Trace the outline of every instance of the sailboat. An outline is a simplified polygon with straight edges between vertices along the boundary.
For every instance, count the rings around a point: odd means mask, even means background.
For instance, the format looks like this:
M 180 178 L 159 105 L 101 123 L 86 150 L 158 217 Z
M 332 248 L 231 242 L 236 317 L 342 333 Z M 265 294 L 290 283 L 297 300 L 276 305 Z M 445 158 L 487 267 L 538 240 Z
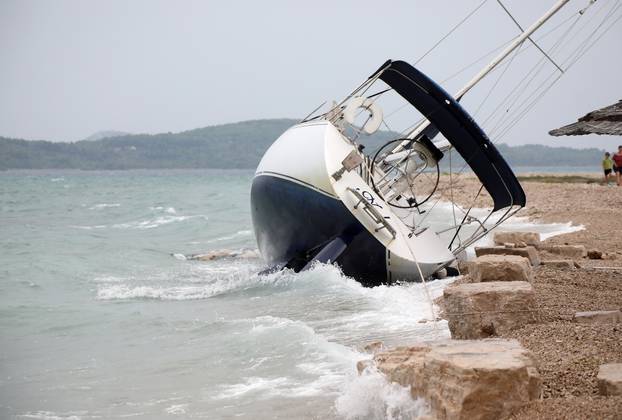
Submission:
M 443 273 L 455 273 L 455 259 L 463 257 L 466 249 L 525 206 L 525 194 L 516 176 L 484 131 L 460 103 L 463 96 L 496 67 L 569 0 L 561 0 L 519 36 L 454 96 L 425 74 L 405 61 L 389 60 L 384 63 L 345 98 L 322 109 L 318 109 L 282 134 L 269 148 L 258 165 L 251 187 L 251 215 L 258 248 L 270 271 L 288 269 L 296 271 L 306 270 L 318 263 L 336 263 L 344 273 L 369 286 L 405 281 L 423 281 Z M 459 216 L 444 224 L 435 223 L 433 214 L 440 211 L 437 202 L 449 199 L 438 192 L 440 167 L 451 153 L 456 153 L 482 184 L 481 192 L 490 195 L 492 206 L 484 215 L 459 205 Z M 401 133 L 390 130 L 388 106 L 398 111 L 411 110 L 422 118 L 415 125 Z M 382 144 L 374 153 L 366 154 L 362 140 L 366 137 L 384 137 Z

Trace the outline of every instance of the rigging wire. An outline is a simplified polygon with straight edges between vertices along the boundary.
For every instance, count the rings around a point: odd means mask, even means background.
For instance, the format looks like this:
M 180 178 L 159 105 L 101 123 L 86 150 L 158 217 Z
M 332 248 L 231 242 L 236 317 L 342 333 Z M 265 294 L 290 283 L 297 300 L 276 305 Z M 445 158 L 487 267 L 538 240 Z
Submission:
M 557 76 L 553 81 L 549 83 L 551 77 L 555 76 L 557 71 L 550 75 L 534 89 L 534 91 L 525 98 L 520 103 L 512 113 L 508 112 L 510 108 L 514 108 L 519 99 L 511 101 L 511 105 L 506 112 L 507 114 L 505 120 L 507 124 L 509 120 L 509 124 L 504 126 L 502 131 L 501 136 L 505 136 L 510 129 L 531 110 L 537 101 L 548 92 L 561 76 L 561 74 L 557 74 Z M 622 16 L 618 16 L 608 27 L 599 34 L 598 31 L 611 17 L 613 12 L 617 10 L 619 6 L 611 9 L 608 15 L 594 31 L 590 35 L 587 40 L 584 41 L 565 59 L 564 64 L 569 63 L 564 71 L 566 71 L 573 65 L 607 32 L 622 18 Z M 595 2 L 592 0 L 588 6 L 577 13 L 570 16 L 538 39 L 544 38 L 569 22 L 571 19 L 576 18 L 572 24 L 556 42 L 549 52 L 552 52 L 558 48 L 561 42 L 574 28 L 586 9 Z M 527 81 L 525 88 L 529 87 L 541 72 L 543 67 L 542 63 L 538 62 L 513 90 L 513 93 Z M 493 89 L 510 66 L 512 60 L 518 55 L 527 49 L 526 47 L 521 51 L 517 51 L 512 58 L 495 83 Z M 453 32 L 458 28 L 455 27 L 429 51 L 416 62 L 420 61 Z M 433 209 L 446 191 L 439 191 L 440 198 L 432 205 Z M 466 163 L 455 176 L 461 175 L 467 165 Z M 466 67 L 456 74 L 458 74 L 482 59 L 478 59 L 476 62 Z M 490 95 L 490 91 L 480 106 L 487 100 Z M 450 187 L 455 183 L 450 176 Z M 452 204 L 453 202 L 453 189 L 449 189 L 452 196 Z M 508 101 L 505 100 L 501 102 L 500 107 Z M 400 110 L 399 109 L 387 115 L 387 117 Z M 589 22 L 586 22 L 586 24 L 579 32 L 585 28 Z M 489 55 L 498 48 L 487 54 L 485 55 Z M 451 175 L 453 172 L 450 164 Z M 457 206 L 460 211 L 465 211 Z M 522 90 L 520 96 L 524 96 Z M 462 22 L 456 26 L 461 26 Z M 514 115 L 514 119 L 509 119 Z M 454 210 L 454 220 L 455 218 L 455 208 Z M 596 39 L 592 40 L 596 35 Z M 527 80 L 531 75 L 531 79 Z M 511 98 L 510 94 L 507 98 Z M 424 215 L 423 219 L 427 218 Z M 482 6 L 483 2 L 478 8 Z M 455 76 L 453 74 L 450 78 Z
M 556 43 L 558 45 L 561 40 L 567 36 L 570 31 L 576 24 L 578 20 L 584 13 L 586 9 L 590 7 L 594 3 L 590 0 L 590 4 L 579 12 L 579 14 L 571 26 L 560 38 Z M 562 75 L 558 74 L 556 79 L 543 90 L 531 103 L 534 104 L 546 94 Z M 622 15 L 617 18 L 590 44 L 590 48 L 607 32 L 621 19 L 622 19 Z M 459 178 L 463 175 L 466 168 L 469 165 L 465 162 L 460 169 L 456 174 L 456 178 Z M 499 137 L 495 143 L 502 139 L 509 131 L 519 120 L 515 120 L 513 125 L 507 129 L 502 133 L 502 137 Z M 526 108 L 528 109 L 524 109 L 520 117 L 522 119 L 531 108 Z M 437 202 L 441 200 L 443 195 L 443 190 L 437 200 L 432 207 L 436 206 Z M 567 68 L 566 66 L 566 72 L 574 63 L 578 60 L 574 60 Z M 595 18 L 591 18 L 584 26 L 584 27 L 588 25 Z M 597 27 L 601 27 L 603 22 L 605 22 L 607 18 L 605 18 Z M 616 8 L 610 10 L 610 14 L 618 9 Z M 562 23 L 566 23 L 571 19 L 569 18 Z M 557 29 L 561 24 L 554 28 Z M 578 31 L 581 32 L 582 28 Z M 462 210 L 459 206 L 458 209 Z M 570 16 L 574 17 L 575 15 Z M 504 100 L 502 103 L 506 101 Z
M 530 36 L 526 38 L 547 58 L 548 58 L 551 63 L 557 67 L 559 71 L 563 73 L 564 71 L 533 39 Z M 525 31 L 523 28 L 501 1 L 502 0 L 497 0 L 498 3 L 519 29 L 520 29 L 521 33 Z
M 556 42 L 551 49 L 552 50 L 558 46 L 559 46 L 561 42 L 568 34 L 576 24 L 580 17 L 584 14 L 585 10 L 593 4 L 591 1 L 588 6 L 577 13 L 572 15 L 561 23 L 549 31 L 543 36 L 539 38 L 541 39 L 557 30 L 560 27 L 564 25 L 574 17 L 575 17 L 575 21 L 572 24 L 569 29 L 564 32 Z M 559 74 L 556 80 L 544 89 L 536 99 L 536 100 L 543 96 L 561 76 L 563 74 Z M 440 193 L 432 206 L 432 209 L 428 210 L 428 213 L 441 201 L 444 195 L 445 191 L 443 189 Z M 464 171 L 468 165 L 466 161 L 457 173 L 455 174 L 458 179 L 464 172 Z M 521 84 L 530 75 L 528 74 L 512 91 L 508 96 L 508 99 L 511 95 Z M 542 63 L 538 62 L 532 69 L 530 73 L 534 71 Z M 521 117 L 525 115 L 526 111 L 522 113 Z M 505 100 L 499 105 L 503 105 L 502 104 L 507 101 Z M 450 179 L 451 184 L 453 185 L 453 180 Z M 426 214 L 421 222 L 426 218 L 427 214 Z M 462 210 L 458 205 L 458 209 Z M 610 29 L 611 25 L 607 30 Z M 473 202 L 470 207 L 474 204 Z M 538 69 L 538 74 L 540 71 Z M 528 84 L 532 83 L 530 81 Z M 497 111 L 499 108 L 497 106 Z
M 608 19 L 612 18 L 617 11 L 622 8 L 622 3 L 616 2 L 609 12 L 601 22 L 588 36 L 576 50 L 576 56 L 573 60 L 569 57 L 566 61 L 570 61 L 568 67 L 572 66 L 577 61 L 589 50 L 594 43 L 587 45 L 591 40 L 602 27 Z M 616 18 L 613 23 L 602 32 L 602 34 L 597 37 L 594 42 L 598 40 L 616 23 L 619 18 Z
M 453 27 L 440 39 L 431 47 L 420 57 L 414 62 L 414 67 L 418 64 L 428 55 L 433 51 L 454 32 L 461 26 L 483 6 L 489 0 L 482 0 L 472 11 Z M 387 114 L 385 118 L 389 117 L 400 111 L 409 104 L 405 104 Z M 511 41 L 509 41 L 497 48 L 493 52 L 501 48 Z M 493 53 L 487 53 L 487 55 Z M 484 57 L 478 60 L 478 61 L 484 58 Z
M 453 188 L 452 169 L 452 155 L 453 150 L 452 148 L 449 152 L 449 167 L 450 189 L 450 198 L 452 205 L 452 211 L 453 217 L 454 227 L 457 231 L 458 225 L 457 227 L 456 210 L 456 206 L 454 200 Z M 461 245 L 461 238 L 458 234 L 458 244 Z
M 505 137 L 512 128 L 524 117 L 526 113 L 530 111 L 536 104 L 553 86 L 559 79 L 559 77 L 551 82 L 538 96 L 534 98 L 517 118 L 500 134 L 499 139 L 500 140 Z M 622 14 L 617 17 L 607 29 L 607 30 L 621 19 L 622 19 Z M 604 31 L 599 38 L 594 41 L 595 42 L 606 33 Z M 574 60 L 573 64 L 577 62 Z M 578 57 L 577 60 L 580 58 L 582 57 Z
M 442 199 L 445 194 L 444 190 L 439 194 L 437 199 L 434 202 L 432 206 L 421 219 L 420 224 L 424 222 L 427 217 L 436 206 Z M 451 200 L 453 207 L 455 207 L 455 203 L 453 199 L 453 186 L 454 182 L 453 179 L 450 179 L 450 195 L 452 195 Z M 561 27 L 561 23 L 545 34 L 542 38 L 552 33 L 560 27 Z M 468 164 L 465 162 L 462 167 L 457 174 L 458 176 L 462 174 L 466 168 Z M 465 211 L 458 205 L 458 209 L 462 211 L 465 215 L 468 215 L 469 211 Z M 510 62 L 519 54 L 517 51 L 513 56 Z M 503 73 L 509 68 L 509 64 L 505 66 L 506 68 Z M 570 19 L 566 19 L 563 23 L 567 23 Z M 453 175 L 453 170 L 449 173 Z M 485 54 L 490 56 L 490 53 Z M 525 51 L 526 49 L 522 50 Z
M 516 38 L 512 36 L 512 38 L 504 42 L 458 70 L 439 82 L 442 85 L 463 73 L 470 68 L 476 65 L 493 54 L 499 51 L 511 43 Z M 574 17 L 582 14 L 592 5 L 595 0 L 591 0 L 590 4 L 583 9 L 571 15 L 536 39 L 537 43 L 543 40 L 563 26 Z M 406 103 L 398 107 L 384 116 L 388 118 L 396 114 L 408 106 L 410 104 Z M 419 124 L 422 121 L 419 121 L 401 132 L 406 133 Z M 521 49 L 516 55 L 520 55 L 529 50 L 531 45 Z M 495 71 L 495 68 L 491 73 Z
M 510 67 L 512 63 L 517 56 L 524 43 L 521 43 L 515 51 L 514 51 L 512 56 L 505 65 L 505 67 L 489 90 L 486 96 L 482 100 L 479 105 L 474 112 L 472 116 L 476 116 L 479 112 L 484 104 L 488 99 L 491 95 L 507 71 Z
M 496 122 L 490 130 L 491 136 L 513 115 L 510 111 L 525 93 L 528 92 L 528 88 L 544 68 L 545 60 L 543 56 L 525 75 L 492 111 L 482 124 L 487 125 L 489 121 L 499 115 Z M 573 23 L 560 36 L 549 50 L 549 54 L 553 52 L 569 34 L 581 18 L 582 14 L 577 14 Z M 497 114 L 502 107 L 506 108 L 505 114 Z M 515 92 L 519 92 L 517 96 Z
M 479 5 L 457 24 L 446 34 L 430 48 L 418 59 L 415 61 L 414 65 L 416 65 L 420 62 L 430 53 L 446 39 L 463 24 L 474 14 L 489 0 L 483 0 Z
M 520 103 L 514 112 L 512 119 L 507 119 L 504 127 L 499 129 L 499 136 L 498 141 L 505 137 L 508 133 L 535 105 L 552 87 L 559 79 L 559 77 L 555 78 L 549 83 L 550 79 L 556 74 L 551 74 L 527 97 Z M 591 44 L 588 44 L 604 26 L 615 14 L 622 7 L 619 3 L 614 5 L 605 16 L 603 19 L 584 41 L 567 57 L 563 64 L 570 62 L 565 68 L 566 71 L 572 67 L 580 58 L 584 56 L 591 47 L 615 25 L 622 15 L 618 16 L 610 25 L 605 28 Z
M 516 37 L 512 37 L 511 39 L 505 42 L 482 56 L 454 73 L 441 81 L 441 85 L 442 84 L 456 77 L 463 72 L 469 68 L 477 64 L 494 53 L 500 50 L 509 44 Z M 571 19 L 576 17 L 575 15 L 581 14 L 581 10 L 569 16 L 564 20 L 536 39 L 537 43 L 543 40 L 563 26 L 571 20 Z M 528 47 L 521 50 L 520 54 L 521 54 L 527 51 L 529 47 Z

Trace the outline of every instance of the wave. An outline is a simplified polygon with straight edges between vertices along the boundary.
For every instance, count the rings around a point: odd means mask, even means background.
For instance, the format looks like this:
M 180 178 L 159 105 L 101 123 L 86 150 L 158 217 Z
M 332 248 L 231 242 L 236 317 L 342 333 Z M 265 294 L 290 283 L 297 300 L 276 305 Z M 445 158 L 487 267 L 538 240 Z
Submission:
M 165 409 L 166 414 L 178 415 L 185 414 L 189 404 L 173 404 Z
M 100 276 L 94 279 L 95 283 L 105 283 L 98 287 L 96 298 L 100 300 L 114 300 L 147 299 L 171 301 L 178 300 L 198 300 L 255 287 L 261 282 L 256 273 L 260 270 L 259 266 L 245 262 L 234 264 L 230 262 L 226 264 L 194 265 L 185 267 L 183 272 L 170 272 L 148 273 L 141 276 L 131 276 L 124 278 L 112 276 Z M 169 285 L 171 280 L 178 284 Z M 141 283 L 149 282 L 149 284 L 136 284 Z
M 79 225 L 70 225 L 69 227 L 77 229 L 90 230 L 104 229 L 109 227 L 106 225 L 93 225 L 89 226 Z
M 336 412 L 347 419 L 391 419 L 395 420 L 408 419 L 414 419 L 430 415 L 429 405 L 422 398 L 412 399 L 409 387 L 403 387 L 396 383 L 391 383 L 387 381 L 386 377 L 375 368 L 367 368 L 359 375 L 353 375 L 349 377 L 340 395 L 335 402 Z
M 250 236 L 253 232 L 250 230 L 241 230 L 232 234 L 220 237 L 218 237 L 204 242 L 206 243 L 210 243 L 229 240 L 234 239 L 240 237 Z
M 102 203 L 100 204 L 96 204 L 90 207 L 89 206 L 89 210 L 97 210 L 107 208 L 112 208 L 119 207 L 122 205 L 119 203 Z
M 194 300 L 210 298 L 224 293 L 232 289 L 220 284 L 212 284 L 214 285 L 196 286 L 177 286 L 169 287 L 137 286 L 117 285 L 101 287 L 97 292 L 97 299 L 102 300 L 152 299 L 159 300 Z
M 256 374 L 243 378 L 243 382 L 225 385 L 221 385 L 214 399 L 235 399 L 251 393 L 263 397 L 280 397 L 287 398 L 338 395 L 347 374 L 352 372 L 357 361 L 364 357 L 364 355 L 346 346 L 328 340 L 304 322 L 287 318 L 266 315 L 250 319 L 240 319 L 231 322 L 250 326 L 250 330 L 241 330 L 248 341 L 255 347 L 262 348 L 277 341 L 283 341 L 283 351 L 292 356 L 287 363 L 292 365 L 286 370 L 292 374 L 287 377 L 269 375 L 277 369 L 282 369 L 283 360 L 261 357 L 248 361 L 248 366 L 245 370 Z M 257 376 L 258 371 L 265 372 L 267 376 Z
M 268 396 L 274 396 L 279 395 L 279 388 L 288 389 L 291 384 L 287 378 L 281 377 L 272 378 L 250 377 L 243 383 L 221 386 L 221 392 L 211 398 L 217 400 L 236 398 L 251 393 L 257 393 L 262 392 L 268 394 Z
M 70 227 L 79 229 L 90 230 L 105 229 L 109 228 L 118 229 L 151 229 L 177 222 L 199 219 L 207 221 L 208 217 L 205 215 L 193 215 L 189 216 L 162 216 L 151 219 L 110 225 L 93 225 L 89 226 L 79 225 L 71 225 Z
M 176 222 L 180 222 L 199 218 L 207 221 L 207 216 L 201 215 L 195 215 L 193 216 L 164 216 L 158 217 L 154 219 L 150 219 L 141 221 L 117 224 L 111 226 L 112 228 L 123 229 L 150 229 Z
M 16 418 L 28 419 L 47 420 L 81 420 L 87 412 L 81 412 L 57 413 L 49 411 L 37 411 L 33 412 L 28 412 L 24 414 L 16 416 Z
M 166 207 L 160 206 L 156 206 L 154 207 L 150 207 L 148 208 L 152 211 L 158 211 L 163 212 L 169 214 L 177 214 L 177 212 L 175 208 L 173 207 Z
M 99 283 L 119 283 L 123 281 L 126 281 L 128 279 L 125 277 L 120 277 L 109 275 L 104 275 L 96 277 L 95 277 L 92 282 Z

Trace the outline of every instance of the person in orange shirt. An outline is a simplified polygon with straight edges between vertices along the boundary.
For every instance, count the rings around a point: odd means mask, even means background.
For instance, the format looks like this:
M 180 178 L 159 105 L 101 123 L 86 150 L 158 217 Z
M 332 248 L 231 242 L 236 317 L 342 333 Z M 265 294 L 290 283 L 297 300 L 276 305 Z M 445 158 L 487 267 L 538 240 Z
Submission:
M 618 152 L 613 155 L 612 160 L 614 161 L 615 167 L 614 169 L 616 173 L 616 177 L 617 183 L 618 186 L 622 186 L 622 145 L 618 146 Z

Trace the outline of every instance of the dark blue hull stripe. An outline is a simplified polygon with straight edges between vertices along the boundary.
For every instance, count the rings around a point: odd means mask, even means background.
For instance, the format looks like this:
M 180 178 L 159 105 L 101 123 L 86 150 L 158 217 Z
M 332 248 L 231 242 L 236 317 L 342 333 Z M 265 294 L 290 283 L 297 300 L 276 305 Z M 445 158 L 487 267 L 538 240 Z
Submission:
M 251 190 L 251 211 L 255 233 L 260 251 L 269 265 L 284 265 L 293 260 L 299 259 L 304 260 L 308 255 L 309 250 L 317 249 L 339 236 L 351 238 L 349 245 L 336 261 L 346 275 L 353 277 L 367 285 L 387 284 L 386 248 L 361 225 L 340 200 L 327 193 L 299 180 L 281 175 L 263 172 L 254 178 Z
M 269 171 L 256 172 L 255 176 L 272 176 L 285 179 L 307 186 L 307 187 L 322 193 L 331 197 L 339 201 L 339 198 L 334 195 L 311 184 L 296 178 L 290 176 Z

